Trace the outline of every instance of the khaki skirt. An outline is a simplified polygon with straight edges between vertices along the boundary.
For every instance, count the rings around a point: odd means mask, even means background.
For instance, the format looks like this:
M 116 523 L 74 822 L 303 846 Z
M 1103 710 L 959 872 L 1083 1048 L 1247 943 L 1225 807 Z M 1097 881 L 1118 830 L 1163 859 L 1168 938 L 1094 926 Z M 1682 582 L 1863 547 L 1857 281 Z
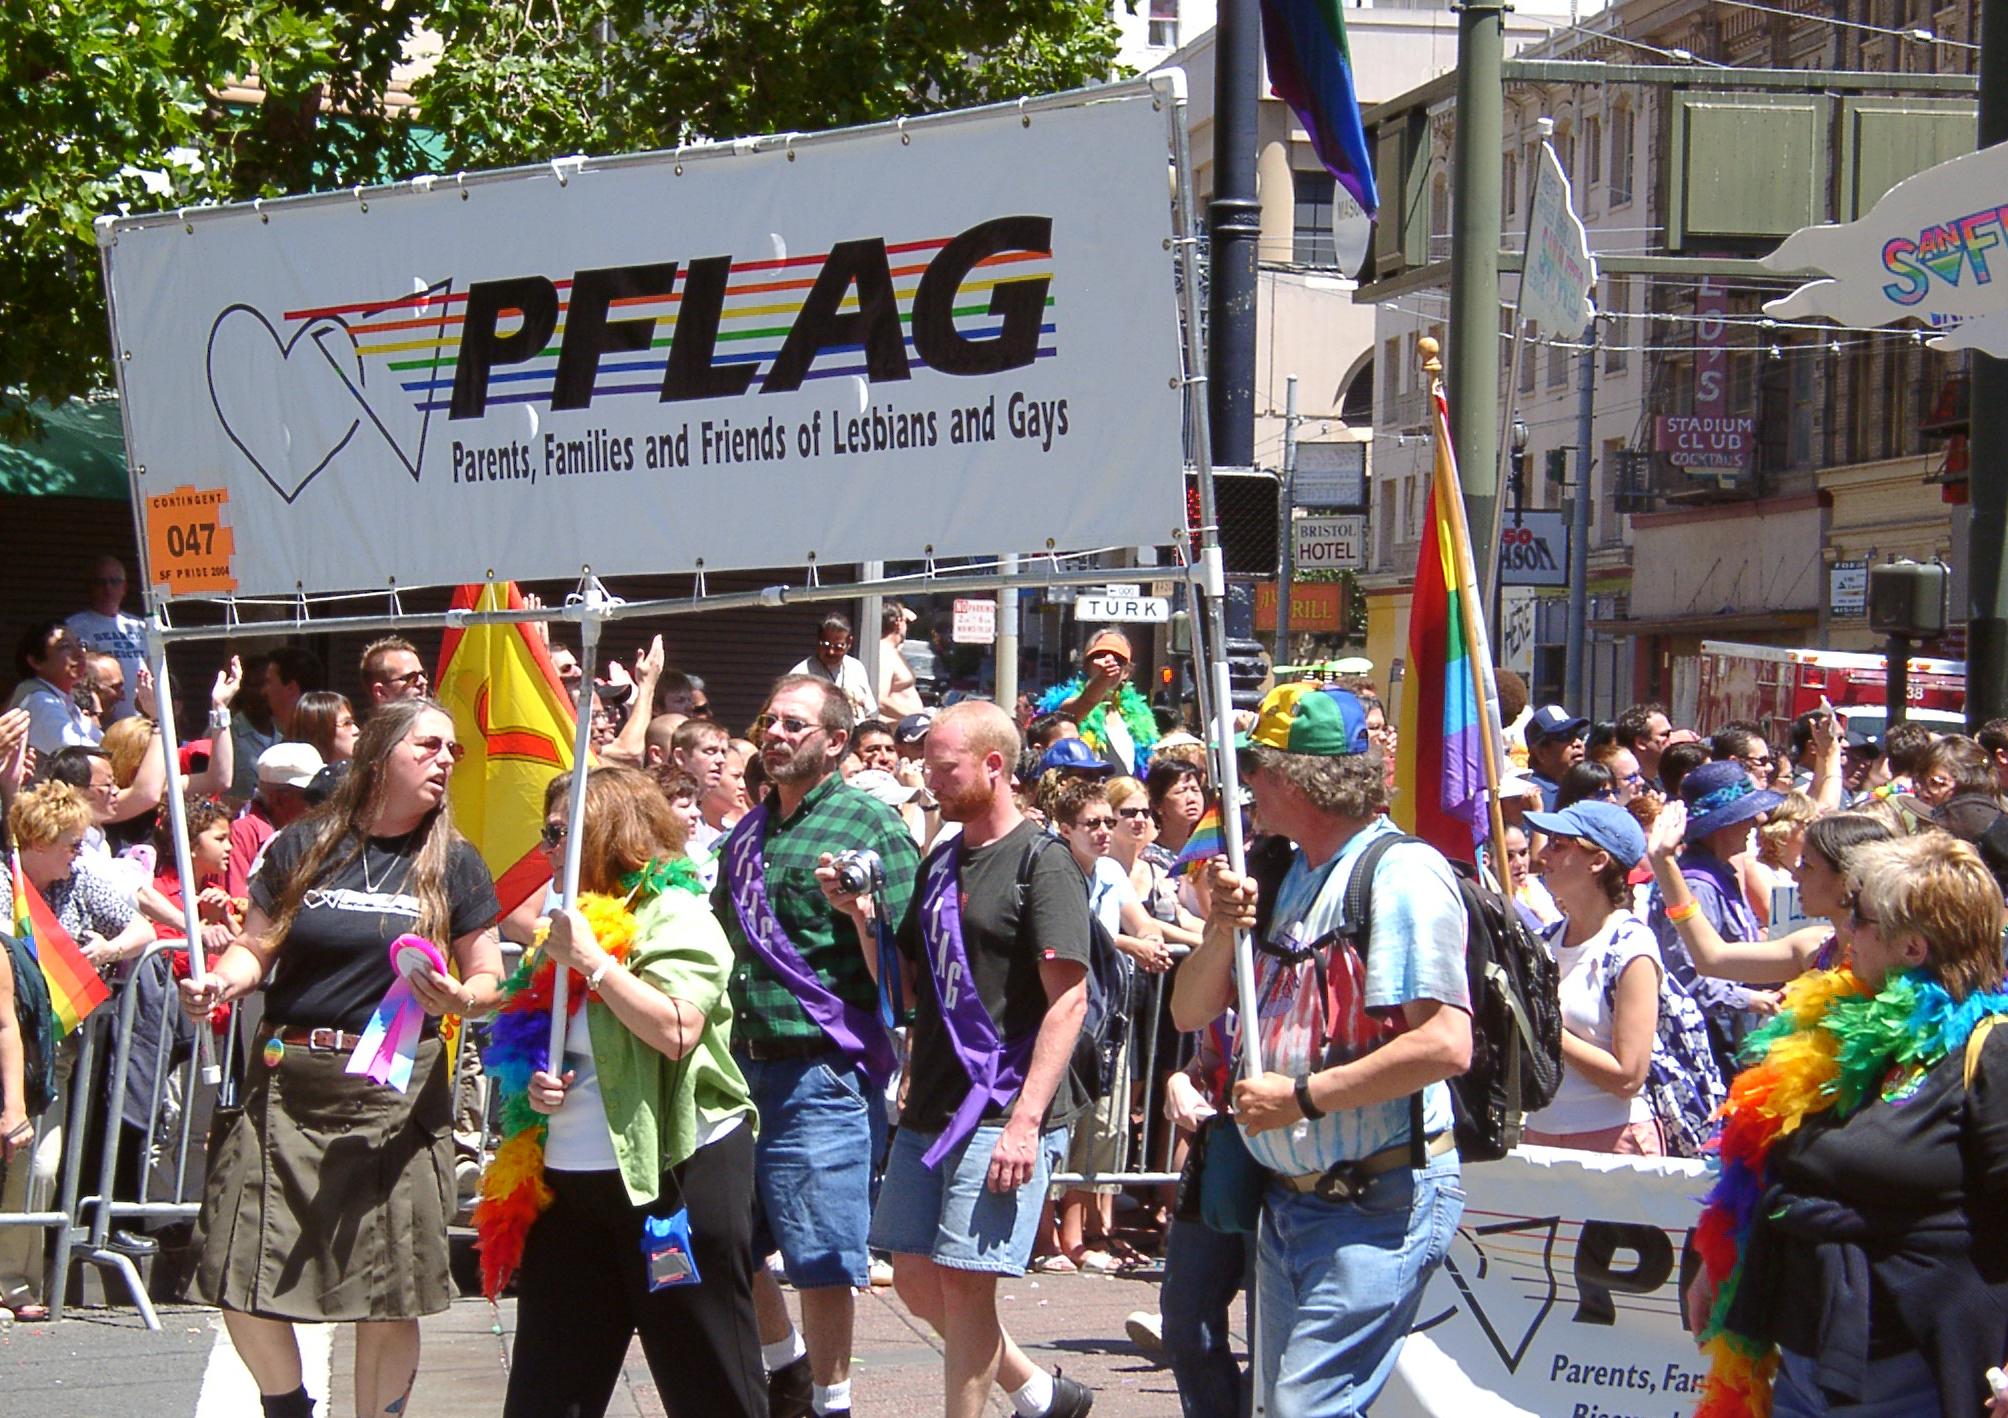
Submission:
M 421 1042 L 407 1093 L 344 1072 L 349 1051 L 314 1051 L 288 1043 L 275 1066 L 267 1066 L 262 1032 L 250 1053 L 243 1111 L 224 1131 L 211 1154 L 197 1236 L 196 1294 L 213 1305 L 262 1317 L 306 1322 L 407 1320 L 447 1310 L 452 1300 L 447 1235 L 454 1199 L 450 1072 L 437 1038 Z

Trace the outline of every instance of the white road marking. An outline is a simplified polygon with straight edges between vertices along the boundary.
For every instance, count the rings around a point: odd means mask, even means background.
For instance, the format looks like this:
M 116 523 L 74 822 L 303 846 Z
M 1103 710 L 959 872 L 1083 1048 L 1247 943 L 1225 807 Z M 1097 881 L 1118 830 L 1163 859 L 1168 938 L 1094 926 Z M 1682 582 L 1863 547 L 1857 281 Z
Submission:
M 232 1345 L 221 1315 L 212 1320 L 217 1334 L 205 1370 L 194 1418 L 240 1418 L 259 1409 L 258 1387 Z M 295 1326 L 305 1385 L 322 1413 L 326 1413 L 330 1390 L 334 1331 L 333 1324 L 302 1324 Z

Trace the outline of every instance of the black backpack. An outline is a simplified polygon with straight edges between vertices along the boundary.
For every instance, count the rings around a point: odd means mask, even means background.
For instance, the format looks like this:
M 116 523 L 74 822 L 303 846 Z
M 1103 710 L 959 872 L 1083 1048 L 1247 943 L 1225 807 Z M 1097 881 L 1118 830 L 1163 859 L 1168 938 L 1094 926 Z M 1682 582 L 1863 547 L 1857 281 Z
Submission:
M 1467 982 L 1472 1008 L 1472 1049 L 1469 1070 L 1449 1080 L 1455 1111 L 1455 1136 L 1460 1157 L 1469 1162 L 1503 1158 L 1519 1141 L 1526 1116 L 1551 1103 L 1562 1081 L 1559 970 L 1552 956 L 1526 926 L 1515 909 L 1479 877 L 1470 863 L 1450 861 L 1467 917 Z M 1347 884 L 1344 911 L 1347 939 L 1364 959 L 1370 930 L 1374 871 L 1385 852 L 1398 843 L 1422 840 L 1411 836 L 1388 833 L 1368 845 L 1358 858 Z M 1250 851 L 1250 870 L 1260 883 L 1258 931 L 1266 932 L 1267 913 L 1259 913 L 1260 903 L 1271 901 L 1290 859 L 1288 843 L 1279 850 L 1264 843 Z
M 1106 1098 L 1115 1087 L 1118 1066 L 1130 1030 L 1130 967 L 1104 925 L 1090 911 L 1087 1007 L 1070 1066 L 1070 1073 L 1085 1095 L 1096 1102 Z M 1020 864 L 1015 889 L 1021 931 L 1036 861 L 1048 845 L 1065 847 L 1059 840 L 1043 830 L 1028 844 Z
M 33 1119 L 49 1106 L 54 1090 L 53 1066 L 57 1039 L 52 1003 L 40 967 L 20 939 L 0 931 L 0 951 L 6 955 L 13 977 L 13 992 L 17 1022 L 23 1050 L 26 1114 Z

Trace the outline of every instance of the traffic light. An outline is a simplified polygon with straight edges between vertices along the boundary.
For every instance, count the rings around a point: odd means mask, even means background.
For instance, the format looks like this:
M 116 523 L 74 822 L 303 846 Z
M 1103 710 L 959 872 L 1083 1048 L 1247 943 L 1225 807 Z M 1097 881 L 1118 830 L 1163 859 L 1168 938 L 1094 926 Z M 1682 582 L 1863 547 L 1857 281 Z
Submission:
M 1230 639 L 1225 642 L 1230 681 L 1230 695 L 1233 708 L 1253 710 L 1259 707 L 1269 674 L 1269 663 L 1260 641 L 1245 639 Z
M 1559 487 L 1566 481 L 1567 471 L 1568 451 L 1565 447 L 1548 450 L 1545 455 L 1545 474 L 1549 483 Z
M 1215 469 L 1214 483 L 1219 534 L 1225 572 L 1230 575 L 1275 576 L 1279 565 L 1278 526 L 1279 479 L 1267 472 L 1245 469 Z M 1200 524 L 1198 487 L 1195 474 L 1186 474 L 1188 529 L 1196 532 Z

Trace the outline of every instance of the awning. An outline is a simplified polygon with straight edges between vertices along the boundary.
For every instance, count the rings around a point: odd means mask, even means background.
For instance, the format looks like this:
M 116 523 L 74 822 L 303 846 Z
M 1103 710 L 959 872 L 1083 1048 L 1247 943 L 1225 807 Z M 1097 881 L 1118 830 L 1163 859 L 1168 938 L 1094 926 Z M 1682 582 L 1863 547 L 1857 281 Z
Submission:
M 1716 637 L 1737 634 L 1770 635 L 1776 631 L 1814 628 L 1818 623 L 1818 611 L 1809 609 L 1719 613 L 1645 619 L 1613 618 L 1591 620 L 1588 625 L 1594 631 L 1632 636 L 1649 635 L 1698 635 Z
M 28 407 L 44 424 L 41 439 L 0 440 L 0 495 L 57 495 L 121 501 L 129 499 L 130 487 L 118 400 L 109 397 L 95 400 L 72 399 L 56 406 L 35 402 Z

